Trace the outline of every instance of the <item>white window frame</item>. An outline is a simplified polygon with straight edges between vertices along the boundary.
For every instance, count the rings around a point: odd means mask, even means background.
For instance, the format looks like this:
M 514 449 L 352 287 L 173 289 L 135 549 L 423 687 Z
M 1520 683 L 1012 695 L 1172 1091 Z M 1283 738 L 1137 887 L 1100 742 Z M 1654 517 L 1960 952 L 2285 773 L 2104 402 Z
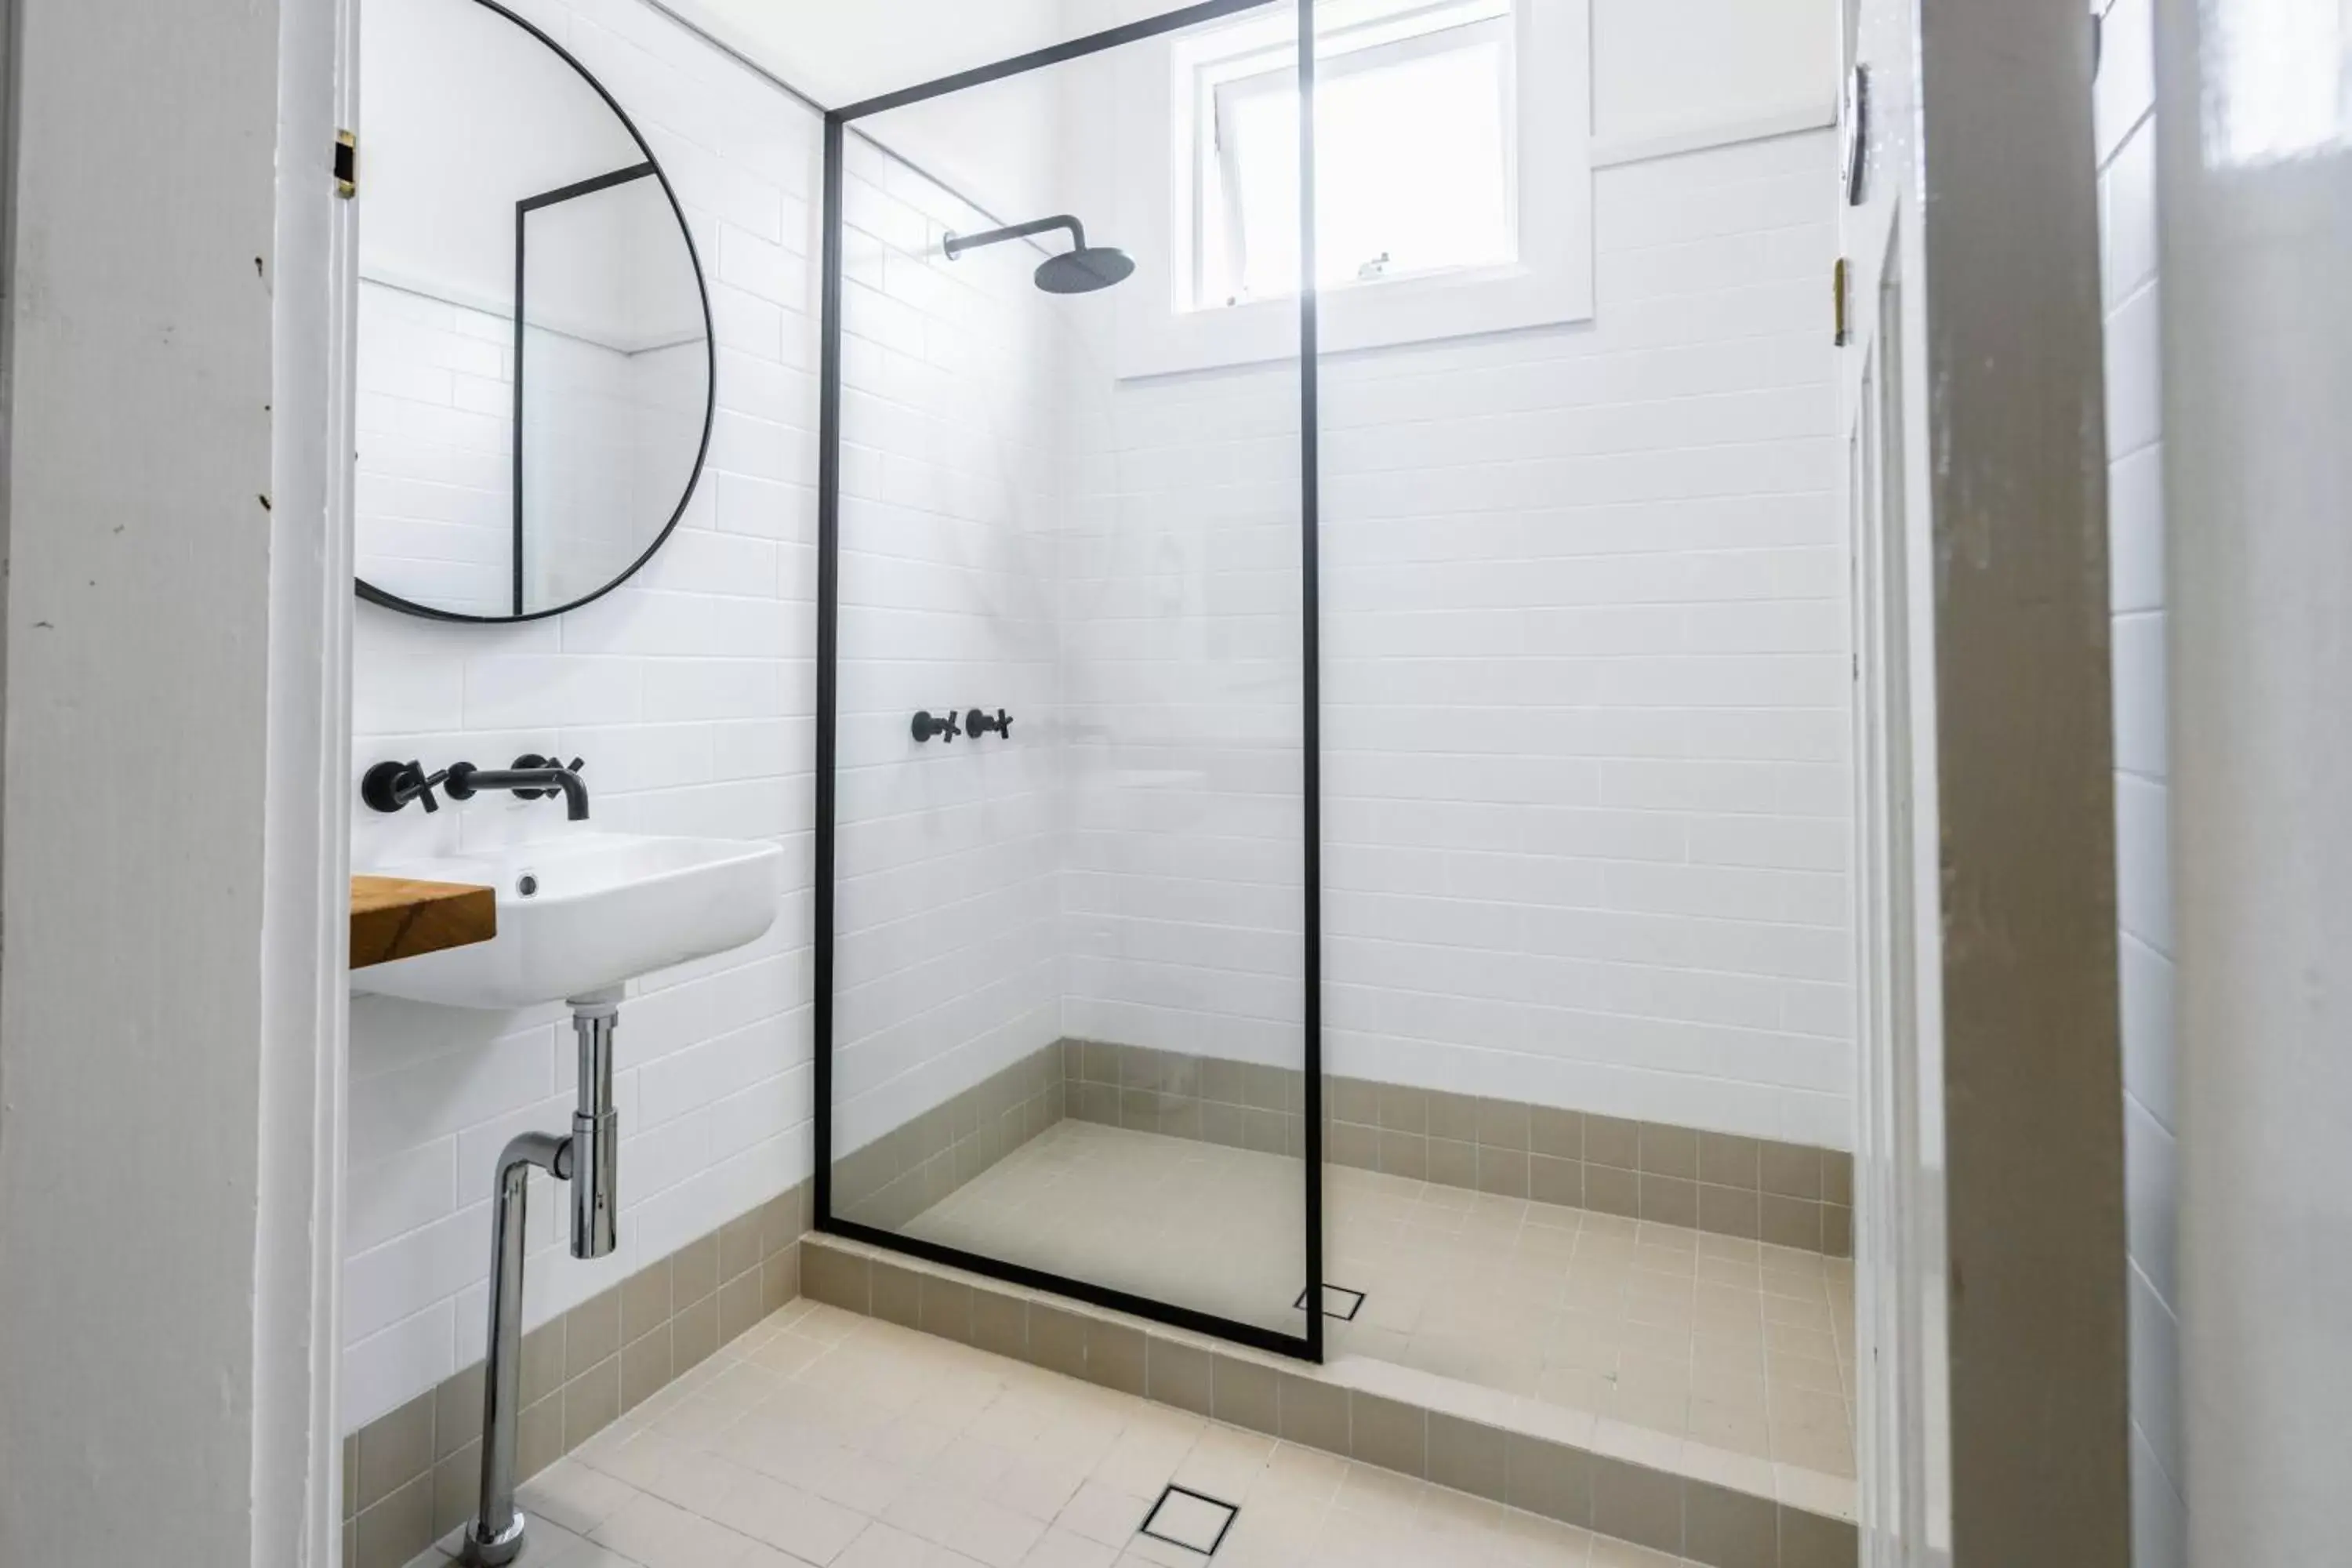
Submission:
M 1483 44 L 1500 45 L 1499 104 L 1508 130 L 1503 140 L 1506 226 L 1511 237 L 1511 254 L 1489 264 L 1424 268 L 1423 274 L 1464 275 L 1517 262 L 1518 225 L 1516 42 L 1511 24 L 1512 0 L 1446 0 L 1441 4 L 1333 31 L 1318 55 L 1318 84 Z M 1235 195 L 1241 178 L 1237 146 L 1225 131 L 1234 106 L 1246 100 L 1294 90 L 1295 68 L 1286 49 L 1273 61 L 1262 54 L 1199 69 L 1194 129 L 1197 148 L 1193 184 L 1195 237 L 1192 294 L 1197 310 L 1236 308 L 1204 298 L 1209 258 L 1208 208 L 1223 197 L 1229 276 L 1239 277 L 1245 268 L 1244 236 Z M 1383 272 L 1338 283 L 1324 282 L 1323 289 L 1392 282 L 1416 274 Z
M 1517 256 L 1509 263 L 1391 275 L 1318 290 L 1319 346 L 1328 353 L 1587 320 L 1593 313 L 1589 0 L 1513 0 L 1508 16 L 1491 22 L 1513 29 L 1507 98 Z M 1203 117 L 1217 113 L 1219 89 L 1237 82 L 1289 80 L 1296 15 L 1285 6 L 1276 16 L 1210 26 L 1127 51 L 1121 61 L 1121 144 L 1165 147 L 1165 158 L 1135 161 L 1152 174 L 1121 187 L 1120 229 L 1138 238 L 1139 279 L 1118 295 L 1116 366 L 1124 378 L 1296 358 L 1298 345 L 1297 297 L 1199 305 L 1202 194 L 1213 185 L 1201 164 L 1214 139 L 1202 134 Z M 1400 48 L 1439 49 L 1483 17 L 1431 28 L 1430 13 L 1465 10 L 1461 0 L 1413 7 L 1391 0 L 1320 0 L 1318 73 L 1326 77 L 1390 62 Z

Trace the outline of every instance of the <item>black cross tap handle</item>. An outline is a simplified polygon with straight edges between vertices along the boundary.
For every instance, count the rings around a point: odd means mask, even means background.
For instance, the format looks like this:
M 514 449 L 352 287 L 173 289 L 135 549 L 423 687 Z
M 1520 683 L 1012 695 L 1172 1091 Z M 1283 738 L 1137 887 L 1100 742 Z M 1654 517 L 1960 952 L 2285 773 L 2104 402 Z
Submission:
M 935 719 L 927 710 L 915 714 L 909 730 L 917 742 L 926 742 L 938 736 L 950 743 L 962 733 L 953 712 Z
M 413 787 L 414 796 L 429 815 L 440 809 L 435 792 L 436 787 L 446 780 L 446 771 L 427 774 L 417 761 L 412 760 L 407 766 L 408 777 L 404 784 Z
M 991 731 L 1007 739 L 1013 719 L 1001 708 L 992 718 L 982 710 L 974 707 L 966 717 L 966 728 L 974 738 Z
M 440 808 L 434 790 L 446 779 L 446 771 L 427 774 L 419 762 L 413 760 L 407 763 L 385 762 L 373 765 L 362 779 L 361 793 L 363 802 L 375 811 L 388 813 L 399 811 L 413 800 L 421 802 L 425 812 L 436 812 Z

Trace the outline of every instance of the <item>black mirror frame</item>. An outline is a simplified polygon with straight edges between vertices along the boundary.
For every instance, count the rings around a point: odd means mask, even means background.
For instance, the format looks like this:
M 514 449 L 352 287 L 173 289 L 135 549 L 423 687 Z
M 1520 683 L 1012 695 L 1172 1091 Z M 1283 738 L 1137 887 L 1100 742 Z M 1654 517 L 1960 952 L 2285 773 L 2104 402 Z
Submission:
M 706 396 L 702 430 L 693 465 L 674 511 L 656 538 L 626 568 L 594 591 L 561 605 L 503 616 L 475 616 L 436 608 L 395 595 L 355 576 L 355 590 L 361 600 L 402 613 L 437 621 L 488 625 L 519 624 L 558 616 L 595 602 L 635 575 L 669 539 L 696 493 L 707 462 L 715 419 L 718 374 L 716 334 L 707 279 L 691 228 L 677 193 L 654 150 L 617 100 L 577 58 L 537 26 L 495 0 L 473 0 L 526 33 L 570 67 L 604 102 L 642 153 L 677 223 L 695 280 L 705 329 Z M 520 386 L 520 364 L 514 369 Z M 517 451 L 520 435 L 518 417 Z

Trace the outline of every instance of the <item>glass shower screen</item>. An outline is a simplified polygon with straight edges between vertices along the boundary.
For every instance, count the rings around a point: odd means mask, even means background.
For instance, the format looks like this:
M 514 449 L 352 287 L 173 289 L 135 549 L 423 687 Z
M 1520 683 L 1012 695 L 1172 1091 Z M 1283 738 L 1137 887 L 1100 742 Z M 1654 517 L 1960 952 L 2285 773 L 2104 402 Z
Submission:
M 820 1227 L 930 1259 L 1297 1355 L 1320 1354 L 1316 1024 L 1311 309 L 1295 297 L 1255 303 L 1256 335 L 1195 316 L 1201 250 L 1184 148 L 1217 100 L 1198 62 L 1253 49 L 1252 68 L 1296 71 L 1296 5 L 1209 5 L 837 112 L 829 129 L 817 826 Z M 1171 374 L 1138 344 L 1198 341 L 1256 345 L 1212 366 Z

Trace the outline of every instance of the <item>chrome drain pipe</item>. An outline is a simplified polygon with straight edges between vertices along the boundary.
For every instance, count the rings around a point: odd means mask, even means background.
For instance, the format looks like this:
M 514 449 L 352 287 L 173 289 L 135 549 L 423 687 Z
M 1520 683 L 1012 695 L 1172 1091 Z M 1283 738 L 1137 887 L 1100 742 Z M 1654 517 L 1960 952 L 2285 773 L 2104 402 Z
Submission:
M 611 1254 L 616 1244 L 614 1204 L 617 1163 L 618 1120 L 612 1102 L 613 1044 L 618 1007 L 615 1000 L 574 1003 L 573 1020 L 577 1045 L 579 1089 L 571 1141 L 572 1169 L 563 1173 L 572 1183 L 572 1254 L 578 1258 L 596 1258 Z
M 571 1136 L 525 1132 L 511 1140 L 500 1156 L 496 1186 L 484 1391 L 480 1505 L 466 1536 L 463 1561 L 485 1568 L 498 1568 L 511 1562 L 521 1549 L 527 1519 L 514 1505 L 520 1402 L 520 1348 L 529 1173 L 534 1165 L 572 1184 L 572 1254 L 583 1259 L 607 1256 L 616 1246 L 617 1120 L 612 1095 L 613 1047 L 618 998 L 607 996 L 572 1002 L 579 1085 Z

